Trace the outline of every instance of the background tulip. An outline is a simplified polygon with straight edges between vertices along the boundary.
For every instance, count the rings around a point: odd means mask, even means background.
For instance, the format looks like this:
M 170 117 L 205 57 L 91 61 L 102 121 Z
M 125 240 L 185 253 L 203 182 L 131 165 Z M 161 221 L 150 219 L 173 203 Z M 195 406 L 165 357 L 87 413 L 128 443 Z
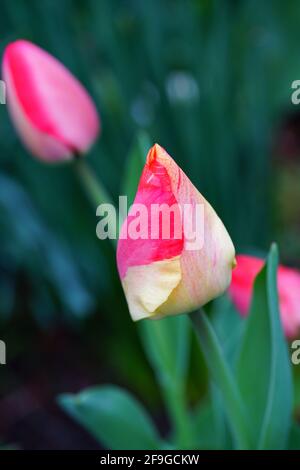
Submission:
M 300 299 L 300 272 L 294 269 L 280 266 L 278 272 L 278 291 L 281 317 L 284 330 L 287 337 L 292 338 L 298 334 L 300 329 L 300 313 L 299 309 Z M 237 267 L 233 270 L 232 281 L 229 292 L 233 302 L 241 315 L 246 316 L 249 310 L 252 296 L 253 285 L 255 278 L 262 268 L 264 264 L 264 260 L 256 257 L 244 255 L 237 255 Z
M 133 217 L 131 210 L 122 228 L 117 251 L 118 268 L 132 318 L 136 320 L 148 317 L 159 318 L 163 316 L 191 311 L 203 305 L 212 299 L 223 293 L 230 283 L 235 251 L 231 240 L 223 224 L 213 209 L 174 161 L 163 148 L 156 144 L 149 151 L 144 169 L 139 184 L 134 204 L 142 204 L 146 206 L 149 212 L 152 204 L 166 204 L 167 206 L 189 204 L 194 208 L 198 203 L 204 207 L 204 242 L 202 248 L 194 249 L 187 249 L 187 242 L 184 225 L 180 238 L 175 237 L 176 226 L 171 227 L 169 239 L 163 239 L 159 228 L 160 235 L 158 239 L 144 239 L 132 240 L 130 236 L 126 237 L 129 224 Z
M 24 143 L 33 154 L 45 161 L 50 162 L 69 160 L 76 154 L 86 152 L 97 137 L 99 129 L 99 120 L 95 106 L 86 91 L 78 81 L 59 61 L 37 46 L 25 40 L 19 40 L 8 45 L 5 51 L 3 61 L 3 77 L 6 84 L 8 104 L 13 121 Z

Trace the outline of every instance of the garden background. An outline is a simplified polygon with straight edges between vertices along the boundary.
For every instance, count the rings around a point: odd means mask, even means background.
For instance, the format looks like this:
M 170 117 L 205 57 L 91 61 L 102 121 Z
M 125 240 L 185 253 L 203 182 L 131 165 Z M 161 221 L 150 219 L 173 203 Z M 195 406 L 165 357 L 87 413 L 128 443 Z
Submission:
M 278 242 L 283 263 L 300 268 L 300 107 L 291 104 L 292 82 L 300 78 L 300 3 L 295 1 L 249 1 L 175 0 L 0 0 L 0 54 L 8 43 L 19 38 L 31 40 L 55 55 L 81 80 L 94 98 L 102 120 L 102 135 L 87 158 L 116 200 L 132 174 L 131 162 L 139 150 L 156 141 L 167 149 L 213 206 L 224 222 L 238 251 L 264 255 L 273 239 Z M 71 165 L 47 166 L 32 158 L 19 142 L 4 105 L 0 105 L 0 337 L 7 344 L 7 366 L 0 366 L 0 442 L 30 449 L 98 448 L 98 444 L 56 405 L 56 396 L 64 392 L 76 392 L 90 385 L 108 383 L 118 384 L 133 392 L 147 407 L 163 433 L 169 429 L 166 412 L 150 366 L 142 349 L 137 327 L 131 321 L 118 277 L 113 249 L 107 241 L 99 241 L 95 233 L 97 217 Z M 205 369 L 198 357 L 197 348 L 192 343 L 192 356 L 187 391 L 191 405 L 205 394 L 207 384 Z

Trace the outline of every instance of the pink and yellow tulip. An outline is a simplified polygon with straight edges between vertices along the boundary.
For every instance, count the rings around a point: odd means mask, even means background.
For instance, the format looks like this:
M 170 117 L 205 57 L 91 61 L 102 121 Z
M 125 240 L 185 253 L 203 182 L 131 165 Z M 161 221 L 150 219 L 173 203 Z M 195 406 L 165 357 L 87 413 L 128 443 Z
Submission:
M 134 321 L 145 318 L 157 318 L 191 311 L 205 304 L 212 299 L 222 294 L 230 284 L 232 268 L 235 262 L 235 251 L 231 240 L 223 224 L 211 206 L 199 192 L 180 168 L 162 147 L 156 144 L 149 151 L 144 169 L 142 173 L 134 203 L 121 230 L 117 253 L 117 260 L 119 272 L 131 315 Z M 170 235 L 167 239 L 162 236 L 163 227 L 153 227 L 149 221 L 149 233 L 153 231 L 160 235 L 155 239 L 149 238 L 132 239 L 128 234 L 130 225 L 134 220 L 134 206 L 144 205 L 150 212 L 152 204 L 165 205 L 166 208 L 188 205 L 193 208 L 200 204 L 203 208 L 203 246 L 191 249 L 186 235 L 185 222 L 182 218 L 179 236 L 175 236 L 177 229 L 174 222 L 171 224 Z

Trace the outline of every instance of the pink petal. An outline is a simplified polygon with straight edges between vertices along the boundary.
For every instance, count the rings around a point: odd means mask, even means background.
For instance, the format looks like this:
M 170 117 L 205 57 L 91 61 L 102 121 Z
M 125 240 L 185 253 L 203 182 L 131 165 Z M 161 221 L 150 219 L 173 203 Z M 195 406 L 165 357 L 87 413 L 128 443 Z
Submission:
M 14 121 L 23 141 L 36 156 L 48 161 L 53 161 L 70 158 L 75 152 L 81 153 L 87 151 L 94 141 L 99 131 L 99 119 L 94 104 L 83 87 L 77 80 L 62 64 L 49 54 L 33 44 L 22 39 L 11 44 L 6 48 L 3 61 L 3 74 L 7 87 L 8 102 Z
M 129 237 L 128 228 L 134 217 L 129 213 L 127 220 L 127 226 L 123 225 L 117 251 L 117 261 L 120 275 L 122 279 L 126 274 L 128 267 L 133 266 L 146 265 L 155 261 L 159 261 L 172 258 L 181 254 L 183 249 L 183 236 L 182 229 L 180 239 L 174 238 L 174 220 L 171 218 L 170 239 L 162 239 L 162 226 L 158 227 L 159 233 L 159 239 L 153 239 L 150 238 L 133 240 Z M 134 202 L 135 205 L 142 204 L 147 208 L 148 214 L 150 214 L 152 204 L 166 204 L 169 208 L 177 203 L 172 190 L 171 181 L 166 169 L 157 159 L 155 145 L 150 151 L 141 177 Z M 150 219 L 147 232 L 151 233 Z

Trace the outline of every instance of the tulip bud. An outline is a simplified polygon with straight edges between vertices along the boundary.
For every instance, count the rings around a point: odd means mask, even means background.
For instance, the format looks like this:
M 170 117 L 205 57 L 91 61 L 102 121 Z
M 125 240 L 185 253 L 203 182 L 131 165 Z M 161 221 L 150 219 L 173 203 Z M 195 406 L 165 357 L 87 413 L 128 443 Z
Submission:
M 95 106 L 86 91 L 78 81 L 59 61 L 37 46 L 25 40 L 19 40 L 8 45 L 5 51 L 3 61 L 3 76 L 6 86 L 8 104 L 11 116 L 23 142 L 34 155 L 47 162 L 55 162 L 69 160 L 76 154 L 86 152 L 93 143 L 99 133 L 99 118 Z
M 278 288 L 279 304 L 282 324 L 287 338 L 293 338 L 299 333 L 300 327 L 300 272 L 294 269 L 288 268 L 283 266 L 279 266 L 278 273 Z M 256 257 L 244 255 L 237 255 L 237 268 L 233 271 L 232 282 L 229 291 L 230 296 L 239 313 L 243 316 L 247 316 L 249 312 L 251 302 L 254 283 L 256 277 L 263 267 L 264 263 L 262 259 Z
M 140 181 L 134 203 L 121 229 L 117 251 L 117 261 L 119 272 L 131 315 L 134 321 L 145 318 L 159 318 L 169 315 L 189 312 L 203 305 L 224 292 L 230 283 L 235 254 L 232 242 L 223 224 L 213 209 L 175 162 L 162 147 L 157 144 L 150 149 Z M 195 244 L 191 239 L 191 226 L 195 224 Z M 160 218 L 152 216 L 157 211 L 157 206 L 163 209 Z M 166 216 L 172 207 L 174 211 L 169 218 L 169 227 Z M 139 225 L 140 237 L 132 230 Z M 198 209 L 201 217 L 195 221 L 195 216 Z M 148 214 L 146 222 L 140 216 Z M 138 224 L 136 213 L 140 211 Z M 169 229 L 168 237 L 163 233 Z

